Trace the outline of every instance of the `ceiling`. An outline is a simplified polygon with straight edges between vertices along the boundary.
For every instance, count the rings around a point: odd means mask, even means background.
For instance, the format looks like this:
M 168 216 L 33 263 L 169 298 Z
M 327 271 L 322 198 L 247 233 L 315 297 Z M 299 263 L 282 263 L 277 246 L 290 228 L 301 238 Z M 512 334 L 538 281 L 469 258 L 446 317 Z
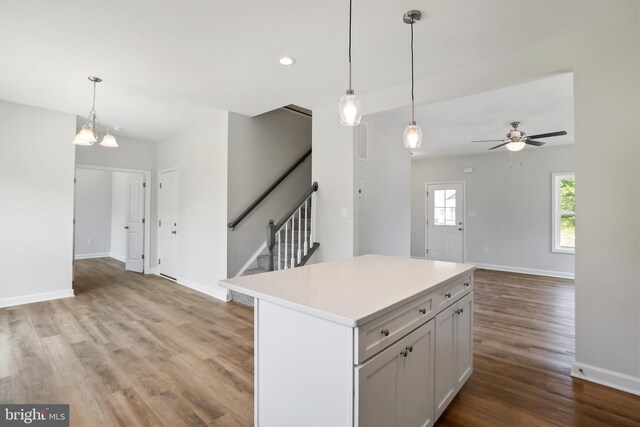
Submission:
M 0 70 L 0 99 L 86 116 L 90 107 L 91 87 L 86 76 L 95 74 L 105 80 L 98 86 L 97 109 L 104 125 L 123 127 L 122 134 L 154 140 L 163 138 L 202 118 L 210 109 L 223 109 L 253 116 L 291 103 L 311 109 L 336 103 L 346 88 L 348 0 L 301 1 L 297 0 L 192 0 L 185 2 L 165 0 L 58 0 L 0 0 L 0 51 L 3 55 Z M 402 23 L 402 14 L 413 7 L 424 11 L 426 16 L 415 26 L 416 48 L 416 76 L 422 77 L 460 67 L 490 57 L 506 55 L 532 45 L 612 23 L 610 0 L 509 0 L 489 0 L 460 2 L 436 0 L 355 0 L 353 27 L 354 89 L 365 94 L 406 83 L 409 75 L 408 26 Z M 297 63 L 288 69 L 278 65 L 277 58 L 285 54 L 296 57 Z
M 416 119 L 423 132 L 422 148 L 413 151 L 413 158 L 454 156 L 484 153 L 500 142 L 476 143 L 469 143 L 473 140 L 502 139 L 511 128 L 510 122 L 521 121 L 519 129 L 530 135 L 563 130 L 569 135 L 544 139 L 546 145 L 539 147 L 526 146 L 525 150 L 540 149 L 574 142 L 574 119 L 573 74 L 567 73 L 527 83 L 422 106 L 416 106 Z M 365 121 L 372 122 L 378 131 L 402 145 L 402 134 L 411 117 L 410 107 L 365 117 Z

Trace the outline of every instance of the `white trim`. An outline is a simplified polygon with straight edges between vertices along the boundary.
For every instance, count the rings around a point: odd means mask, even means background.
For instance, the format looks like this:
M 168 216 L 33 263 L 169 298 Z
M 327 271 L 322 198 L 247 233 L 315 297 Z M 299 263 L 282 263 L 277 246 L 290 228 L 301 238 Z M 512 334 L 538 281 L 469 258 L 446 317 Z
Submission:
M 75 177 L 75 169 L 87 169 L 117 172 L 122 172 L 140 174 L 144 175 L 144 183 L 146 183 L 145 194 L 145 211 L 144 216 L 145 220 L 144 229 L 144 247 L 143 252 L 145 255 L 143 265 L 143 271 L 148 271 L 150 268 L 150 255 L 149 257 L 151 247 L 150 243 L 151 227 L 151 194 L 152 176 L 150 170 L 127 169 L 125 168 L 111 167 L 83 164 L 76 164 L 74 170 L 74 179 Z M 75 220 L 74 223 L 73 232 L 74 250 L 75 252 Z M 75 188 L 76 188 L 74 184 L 74 221 L 75 219 Z M 83 259 L 77 257 L 74 259 Z M 115 257 L 113 258 L 120 260 L 119 258 Z M 126 263 L 126 259 L 122 261 Z
M 415 259 L 420 259 L 424 260 L 426 258 L 423 256 L 410 256 L 410 258 Z
M 266 248 L 267 247 L 267 243 L 265 240 L 260 246 L 257 250 L 248 260 L 238 272 L 234 277 L 240 277 L 250 266 Z
M 229 295 L 229 291 L 226 289 L 218 286 L 206 285 L 188 279 L 182 278 L 172 279 L 159 273 L 159 271 L 156 267 L 150 274 L 154 274 L 160 277 L 180 285 L 191 289 L 220 300 L 226 302 L 230 301 Z
M 147 272 L 147 270 L 145 270 L 144 274 L 152 274 L 160 276 L 159 271 L 158 266 L 150 268 Z
M 453 180 L 451 181 L 446 181 L 426 182 L 424 188 L 425 195 L 424 204 L 424 223 L 425 227 L 424 238 L 424 251 L 423 249 L 424 259 L 428 259 L 427 255 L 428 235 L 428 228 L 427 224 L 428 216 L 428 196 L 427 194 L 429 185 L 462 184 L 463 192 L 463 220 L 462 218 L 463 235 L 462 262 L 465 263 L 467 259 L 467 212 L 467 206 L 466 199 L 467 201 L 466 180 Z
M 108 256 L 119 261 L 126 263 L 126 257 L 121 256 L 116 254 L 112 252 Z
M 80 254 L 76 254 L 74 258 L 76 260 L 87 259 L 100 258 L 104 258 L 109 257 L 112 255 L 108 252 L 103 252 L 105 253 L 96 253 Z
M 516 273 L 535 275 L 569 279 L 575 279 L 575 273 L 544 270 L 526 268 L 501 265 L 486 264 L 472 261 L 467 261 L 468 264 L 473 264 L 482 269 L 492 270 Z
M 572 367 L 571 374 L 572 377 L 581 379 L 599 384 L 616 389 L 637 395 L 640 395 L 640 378 L 597 367 L 591 365 L 575 362 Z
M 560 233 L 560 208 L 558 204 L 560 196 L 558 193 L 560 180 L 566 177 L 572 177 L 575 181 L 575 173 L 571 172 L 567 172 L 563 173 L 552 173 L 552 187 L 551 191 L 552 197 L 552 244 L 551 251 L 554 253 L 575 254 L 575 248 L 565 247 L 560 245 L 561 238 Z
M 160 259 L 161 249 L 161 227 L 158 225 L 162 218 L 160 218 L 161 213 L 160 200 L 162 196 L 162 192 L 160 191 L 161 177 L 163 173 L 172 172 L 177 172 L 177 177 L 176 179 L 178 204 L 180 199 L 180 175 L 179 166 L 158 170 L 157 173 L 157 215 L 155 227 L 156 233 L 156 256 L 154 269 L 157 270 L 157 274 L 160 275 L 160 265 L 158 263 L 158 259 Z M 180 233 L 178 233 L 176 239 L 176 252 L 179 258 L 180 248 Z M 178 206 L 178 221 L 181 225 L 180 206 Z
M 0 308 L 20 305 L 52 300 L 71 297 L 74 297 L 74 293 L 73 289 L 66 289 L 62 290 L 48 292 L 4 298 L 0 299 Z

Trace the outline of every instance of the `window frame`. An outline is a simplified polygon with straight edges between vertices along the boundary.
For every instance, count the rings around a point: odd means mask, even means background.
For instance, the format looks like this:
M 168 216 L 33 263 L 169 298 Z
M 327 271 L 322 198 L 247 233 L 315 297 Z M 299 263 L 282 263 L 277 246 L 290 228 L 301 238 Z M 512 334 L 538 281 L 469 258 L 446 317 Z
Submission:
M 575 247 L 573 248 L 561 245 L 561 206 L 560 199 L 561 195 L 560 190 L 560 184 L 563 179 L 571 178 L 575 181 L 575 172 L 564 172 L 562 173 L 552 173 L 552 245 L 551 249 L 553 253 L 575 254 Z

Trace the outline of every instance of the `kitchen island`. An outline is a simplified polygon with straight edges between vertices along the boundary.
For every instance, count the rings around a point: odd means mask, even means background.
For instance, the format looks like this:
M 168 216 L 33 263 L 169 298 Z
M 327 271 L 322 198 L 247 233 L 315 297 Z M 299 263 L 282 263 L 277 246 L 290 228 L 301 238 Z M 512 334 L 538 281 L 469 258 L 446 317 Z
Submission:
M 432 426 L 472 373 L 473 265 L 369 255 L 337 261 L 225 280 L 220 285 L 255 298 L 255 425 L 260 427 L 419 426 Z

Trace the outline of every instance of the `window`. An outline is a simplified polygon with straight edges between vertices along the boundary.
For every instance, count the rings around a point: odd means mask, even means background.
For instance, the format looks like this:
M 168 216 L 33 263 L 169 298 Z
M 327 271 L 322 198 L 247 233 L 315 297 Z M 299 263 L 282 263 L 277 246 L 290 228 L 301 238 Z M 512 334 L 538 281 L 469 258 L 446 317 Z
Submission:
M 456 189 L 448 189 L 446 190 L 434 190 L 434 225 L 456 225 Z
M 575 177 L 573 173 L 556 173 L 552 175 L 553 189 L 553 244 L 552 251 L 562 253 L 575 253 Z

